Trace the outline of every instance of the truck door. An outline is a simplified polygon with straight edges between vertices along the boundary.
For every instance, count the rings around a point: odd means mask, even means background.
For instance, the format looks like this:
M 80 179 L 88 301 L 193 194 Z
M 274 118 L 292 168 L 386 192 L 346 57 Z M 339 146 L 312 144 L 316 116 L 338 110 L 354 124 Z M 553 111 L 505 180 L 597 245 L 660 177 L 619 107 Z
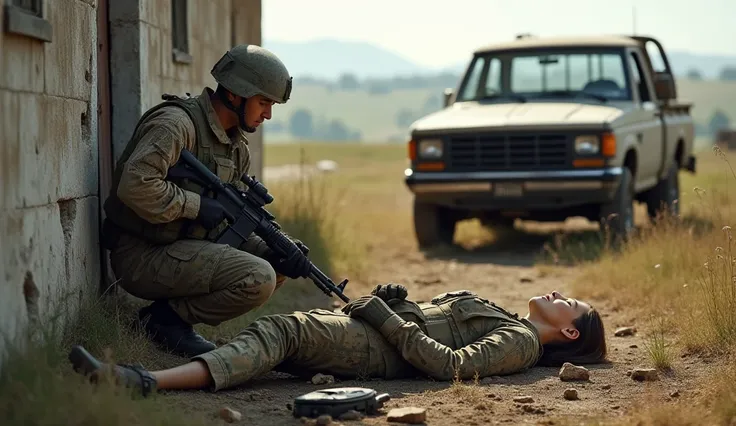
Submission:
M 635 100 L 634 124 L 632 132 L 639 151 L 637 173 L 637 182 L 641 184 L 652 185 L 656 182 L 661 160 L 663 145 L 663 130 L 660 110 L 654 98 L 653 85 L 645 69 L 640 53 L 637 49 L 630 49 L 629 54 L 629 60 L 631 75 L 632 88 Z

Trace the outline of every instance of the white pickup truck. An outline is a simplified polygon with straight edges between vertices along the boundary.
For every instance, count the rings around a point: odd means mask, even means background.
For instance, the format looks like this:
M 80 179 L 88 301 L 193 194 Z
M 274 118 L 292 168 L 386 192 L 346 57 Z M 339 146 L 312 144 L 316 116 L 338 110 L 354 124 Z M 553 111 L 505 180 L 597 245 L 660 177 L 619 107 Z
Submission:
M 414 225 L 420 247 L 452 243 L 456 223 L 461 219 L 478 218 L 485 224 L 511 224 L 515 218 L 540 221 L 559 221 L 579 215 L 606 225 L 614 236 L 626 236 L 633 228 L 633 201 L 645 202 L 652 218 L 664 207 L 679 215 L 679 169 L 695 172 L 694 129 L 689 104 L 678 103 L 675 79 L 662 45 L 653 37 L 609 36 L 558 38 L 526 37 L 476 50 L 456 90 L 445 91 L 445 108 L 415 121 L 410 128 L 409 152 L 411 165 L 405 172 L 405 182 L 414 195 Z

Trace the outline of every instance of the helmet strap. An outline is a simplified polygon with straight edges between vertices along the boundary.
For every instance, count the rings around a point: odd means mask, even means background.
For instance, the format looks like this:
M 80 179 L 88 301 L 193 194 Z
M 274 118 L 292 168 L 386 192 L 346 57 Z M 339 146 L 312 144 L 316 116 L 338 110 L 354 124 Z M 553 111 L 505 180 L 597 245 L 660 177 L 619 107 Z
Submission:
M 249 129 L 245 121 L 245 111 L 247 98 L 241 97 L 242 100 L 239 106 L 237 107 L 231 102 L 226 93 L 223 90 L 218 96 L 222 102 L 229 110 L 233 111 L 237 115 L 240 128 L 244 130 Z

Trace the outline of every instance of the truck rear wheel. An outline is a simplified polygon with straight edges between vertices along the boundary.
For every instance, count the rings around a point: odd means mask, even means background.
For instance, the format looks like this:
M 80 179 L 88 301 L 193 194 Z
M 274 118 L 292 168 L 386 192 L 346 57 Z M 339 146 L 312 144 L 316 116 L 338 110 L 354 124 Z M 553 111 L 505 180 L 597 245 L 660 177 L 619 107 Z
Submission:
M 634 227 L 634 190 L 633 177 L 631 172 L 628 168 L 624 168 L 620 183 L 613 200 L 601 206 L 601 224 L 603 231 L 607 230 L 614 241 L 628 238 Z
M 427 248 L 432 246 L 444 244 L 451 245 L 454 238 L 456 221 L 452 214 L 452 210 L 433 204 L 420 202 L 415 199 L 413 209 L 413 216 L 416 239 L 420 248 Z
M 679 186 L 679 172 L 677 163 L 673 163 L 670 168 L 667 177 L 659 182 L 655 187 L 649 190 L 646 198 L 647 210 L 651 219 L 656 219 L 658 214 L 666 212 L 670 215 L 678 218 L 680 213 Z

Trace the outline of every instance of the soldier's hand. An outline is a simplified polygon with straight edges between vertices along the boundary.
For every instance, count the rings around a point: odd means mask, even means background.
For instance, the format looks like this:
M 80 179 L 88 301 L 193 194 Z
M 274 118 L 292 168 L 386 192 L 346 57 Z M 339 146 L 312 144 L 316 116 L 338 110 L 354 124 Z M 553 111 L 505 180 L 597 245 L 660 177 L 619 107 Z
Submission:
M 221 223 L 225 218 L 226 211 L 223 205 L 218 201 L 212 198 L 206 197 L 200 197 L 200 207 L 196 219 L 205 229 L 209 230 L 213 229 Z
M 390 306 L 403 300 L 405 300 L 408 295 L 408 291 L 405 286 L 398 284 L 392 283 L 388 283 L 383 285 L 379 284 L 372 290 L 371 295 L 375 295 L 389 304 Z
M 298 239 L 292 238 L 292 240 L 295 244 L 305 256 L 308 256 L 309 252 L 309 248 L 305 245 Z
M 351 318 L 361 318 L 374 328 L 379 329 L 394 313 L 386 303 L 376 296 L 367 295 L 353 300 L 342 308 L 343 312 L 347 313 Z
M 274 267 L 276 271 L 293 279 L 296 279 L 302 277 L 308 277 L 311 270 L 311 263 L 305 254 L 299 252 L 295 252 L 287 258 L 279 260 Z

